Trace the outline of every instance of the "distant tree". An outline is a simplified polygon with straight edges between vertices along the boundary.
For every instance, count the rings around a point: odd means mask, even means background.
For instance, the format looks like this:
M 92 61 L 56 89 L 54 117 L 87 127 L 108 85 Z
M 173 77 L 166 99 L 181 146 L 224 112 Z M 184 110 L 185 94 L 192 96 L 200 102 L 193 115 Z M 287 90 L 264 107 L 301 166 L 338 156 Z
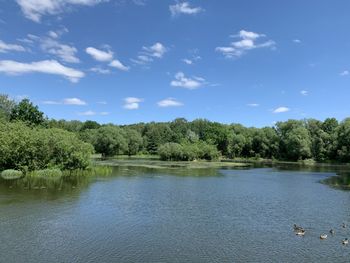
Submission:
M 94 129 L 98 129 L 101 125 L 95 121 L 94 121 L 89 120 L 85 121 L 80 129 L 81 131 Z
M 44 124 L 45 120 L 44 113 L 40 111 L 39 112 L 38 106 L 34 106 L 28 99 L 23 99 L 22 101 L 13 107 L 10 116 L 10 120 L 13 121 L 13 120 L 26 122 L 26 123 L 35 125 L 39 125 Z
M 110 126 L 104 126 L 96 130 L 95 137 L 93 141 L 94 145 L 94 147 L 97 153 L 101 153 L 103 157 L 113 156 L 125 152 L 127 149 L 127 141 L 125 137 L 122 129 L 118 127 L 108 125 Z
M 133 129 L 125 129 L 125 133 L 127 142 L 127 148 L 126 152 L 129 156 L 134 155 L 136 155 L 141 149 L 143 145 L 143 139 L 140 133 L 137 131 Z
M 11 100 L 8 95 L 0 94 L 0 120 L 6 120 L 6 121 L 10 120 L 10 116 L 13 109 L 16 105 L 15 101 Z
M 310 135 L 309 131 L 305 128 L 304 124 L 305 123 L 301 121 L 289 120 L 286 122 L 279 122 L 276 124 L 277 130 L 281 138 L 281 144 L 280 146 L 282 157 L 293 161 L 310 158 L 311 156 L 311 144 L 312 144 Z
M 348 118 L 343 121 L 339 125 L 336 130 L 337 138 L 335 144 L 336 142 L 337 155 L 337 159 L 343 162 L 350 162 L 350 118 Z

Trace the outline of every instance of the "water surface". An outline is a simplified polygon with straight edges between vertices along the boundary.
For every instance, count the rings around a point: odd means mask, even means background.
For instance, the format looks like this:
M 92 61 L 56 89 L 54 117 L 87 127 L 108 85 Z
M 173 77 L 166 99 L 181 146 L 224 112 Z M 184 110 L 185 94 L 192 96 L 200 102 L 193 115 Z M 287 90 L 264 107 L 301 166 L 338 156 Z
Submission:
M 0 262 L 189 262 L 349 262 L 350 246 L 341 246 L 341 240 L 346 237 L 350 237 L 350 228 L 343 229 L 339 226 L 344 222 L 350 223 L 350 192 L 332 188 L 318 182 L 335 174 L 330 172 L 318 172 L 270 168 L 233 170 L 201 169 L 197 170 L 151 169 L 132 167 L 114 168 L 114 176 L 97 178 L 31 182 L 31 188 L 21 182 L 0 184 Z M 302 224 L 307 230 L 305 237 L 296 237 L 292 230 L 292 223 Z M 323 241 L 318 238 L 321 233 L 327 233 L 331 228 L 335 229 L 336 235 Z

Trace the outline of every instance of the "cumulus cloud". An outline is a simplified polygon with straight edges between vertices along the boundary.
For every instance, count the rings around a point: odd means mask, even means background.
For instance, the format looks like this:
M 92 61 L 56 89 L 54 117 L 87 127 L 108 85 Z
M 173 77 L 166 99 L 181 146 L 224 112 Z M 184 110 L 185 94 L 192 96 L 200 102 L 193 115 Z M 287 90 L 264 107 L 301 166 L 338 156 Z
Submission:
M 163 100 L 162 100 L 157 103 L 159 107 L 176 107 L 183 106 L 183 103 L 176 100 L 177 99 L 171 98 L 167 98 Z
M 42 104 L 51 105 L 71 105 L 84 106 L 88 104 L 84 101 L 78 98 L 66 98 L 60 101 L 47 100 L 42 102 Z
M 124 99 L 124 106 L 122 106 L 126 109 L 131 110 L 139 109 L 140 104 L 143 100 L 144 99 L 133 97 L 128 97 Z
M 287 107 L 281 106 L 283 107 L 279 107 L 273 110 L 273 113 L 282 113 L 290 111 L 291 110 Z
M 176 87 L 180 87 L 192 90 L 195 89 L 196 89 L 206 84 L 206 82 L 204 78 L 198 77 L 191 77 L 193 78 L 186 77 L 184 73 L 182 72 L 178 72 L 175 76 L 175 80 L 171 81 L 170 85 Z
M 308 91 L 304 90 L 300 91 L 300 94 L 304 96 L 307 96 L 308 95 Z
M 112 61 L 113 59 L 114 54 L 113 52 L 109 50 L 105 51 L 97 49 L 93 47 L 89 47 L 85 49 L 86 53 L 93 57 L 96 60 L 101 62 L 105 62 Z
M 301 40 L 299 39 L 294 39 L 293 42 L 297 44 L 300 44 L 301 42 Z
M 91 6 L 96 5 L 103 2 L 107 2 L 110 0 L 15 0 L 20 7 L 25 17 L 35 22 L 40 22 L 42 16 L 49 15 L 53 15 L 61 13 L 65 11 L 70 7 L 75 5 L 76 6 Z
M 0 40 L 0 53 L 6 53 L 10 51 L 18 51 L 22 52 L 26 50 L 23 46 L 15 44 L 10 44 L 3 42 L 5 41 Z
M 350 72 L 347 70 L 345 70 L 341 72 L 340 75 L 341 76 L 346 76 L 350 74 Z
M 162 58 L 165 53 L 167 50 L 167 48 L 161 43 L 158 42 L 153 45 L 149 47 L 145 47 L 144 45 L 143 49 L 146 53 L 149 56 L 158 58 Z
M 170 11 L 172 16 L 177 16 L 181 14 L 191 15 L 195 15 L 196 14 L 204 11 L 204 9 L 200 7 L 191 7 L 191 6 L 189 2 L 184 2 L 180 3 L 177 3 L 173 5 L 170 5 L 169 8 Z
M 108 69 L 106 69 L 99 66 L 97 66 L 92 68 L 91 67 L 90 71 L 101 74 L 109 74 L 112 72 Z
M 66 98 L 63 100 L 63 104 L 68 105 L 76 105 L 81 106 L 86 105 L 88 104 L 84 101 L 78 98 Z
M 96 60 L 102 62 L 110 62 L 108 65 L 111 67 L 124 71 L 128 71 L 130 68 L 117 59 L 114 59 L 114 53 L 110 50 L 109 49 L 105 51 L 104 50 L 100 50 L 93 47 L 89 47 L 85 49 L 86 53 L 90 55 Z M 92 70 L 97 73 L 106 74 L 110 73 L 109 70 L 103 69 L 99 67 L 95 67 L 90 70 Z
M 266 35 L 253 32 L 245 31 L 246 30 L 242 30 L 237 34 L 232 36 L 234 39 L 235 37 L 237 41 L 233 41 L 229 46 L 226 46 L 216 47 L 216 51 L 223 54 L 226 58 L 236 58 L 241 56 L 251 50 L 261 48 L 274 48 L 276 44 L 273 40 L 269 40 L 259 41 L 259 39 L 266 38 Z
M 128 71 L 129 69 L 129 67 L 122 64 L 119 60 L 115 59 L 109 63 L 109 66 L 112 67 L 116 68 L 123 71 Z
M 158 42 L 151 46 L 144 46 L 142 47 L 142 51 L 140 51 L 136 59 L 131 59 L 132 63 L 133 62 L 140 65 L 144 65 L 149 63 L 153 61 L 155 57 L 156 58 L 159 59 L 163 57 L 164 55 L 168 50 L 162 43 Z
M 97 113 L 93 111 L 89 110 L 88 111 L 82 112 L 78 112 L 78 115 L 83 116 L 92 116 L 97 115 Z
M 46 39 L 41 39 L 41 47 L 43 51 L 56 56 L 58 57 L 63 61 L 69 63 L 78 63 L 80 62 L 79 58 L 76 57 L 77 50 L 75 47 L 64 44 L 59 43 L 57 40 L 50 38 L 44 38 Z
M 71 68 L 65 66 L 61 64 L 55 60 L 46 60 L 28 63 L 24 63 L 11 60 L 0 60 L 0 72 L 10 75 L 19 75 L 27 73 L 40 73 L 58 75 L 66 78 L 72 82 L 77 82 L 85 76 L 84 72 Z

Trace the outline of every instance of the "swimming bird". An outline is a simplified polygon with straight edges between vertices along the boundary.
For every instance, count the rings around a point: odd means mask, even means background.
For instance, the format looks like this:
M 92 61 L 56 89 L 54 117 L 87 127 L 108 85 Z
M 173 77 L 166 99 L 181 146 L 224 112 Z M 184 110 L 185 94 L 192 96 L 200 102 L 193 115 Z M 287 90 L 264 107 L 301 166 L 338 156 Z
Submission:
M 300 236 L 304 236 L 305 234 L 305 230 L 301 229 L 303 230 L 296 231 L 296 235 Z
M 294 231 L 303 231 L 304 229 L 302 227 L 295 224 L 293 225 Z
M 347 227 L 345 223 L 343 223 L 342 226 L 344 228 L 346 228 Z
M 344 238 L 346 239 L 342 240 L 342 243 L 343 245 L 347 245 L 349 243 L 348 238 Z
M 327 234 L 321 234 L 320 237 L 321 240 L 327 239 Z
M 334 235 L 335 233 L 336 232 L 332 229 L 329 231 L 331 235 Z

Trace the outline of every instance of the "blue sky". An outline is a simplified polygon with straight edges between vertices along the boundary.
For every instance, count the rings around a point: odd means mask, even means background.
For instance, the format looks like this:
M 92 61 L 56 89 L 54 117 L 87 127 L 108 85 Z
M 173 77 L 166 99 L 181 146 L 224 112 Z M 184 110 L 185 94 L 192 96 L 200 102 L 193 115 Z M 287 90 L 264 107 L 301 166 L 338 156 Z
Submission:
M 49 118 L 86 120 L 91 119 L 103 123 L 112 122 L 118 124 L 155 121 L 168 121 L 178 117 L 184 117 L 190 120 L 201 118 L 227 123 L 241 123 L 248 126 L 271 126 L 277 120 L 336 117 L 341 120 L 350 115 L 350 2 L 346 0 L 332 1 L 328 0 L 290 1 L 266 0 L 262 1 L 242 0 L 199 1 L 145 0 L 0 0 L 0 93 L 5 93 L 17 99 L 28 97 L 44 111 Z

